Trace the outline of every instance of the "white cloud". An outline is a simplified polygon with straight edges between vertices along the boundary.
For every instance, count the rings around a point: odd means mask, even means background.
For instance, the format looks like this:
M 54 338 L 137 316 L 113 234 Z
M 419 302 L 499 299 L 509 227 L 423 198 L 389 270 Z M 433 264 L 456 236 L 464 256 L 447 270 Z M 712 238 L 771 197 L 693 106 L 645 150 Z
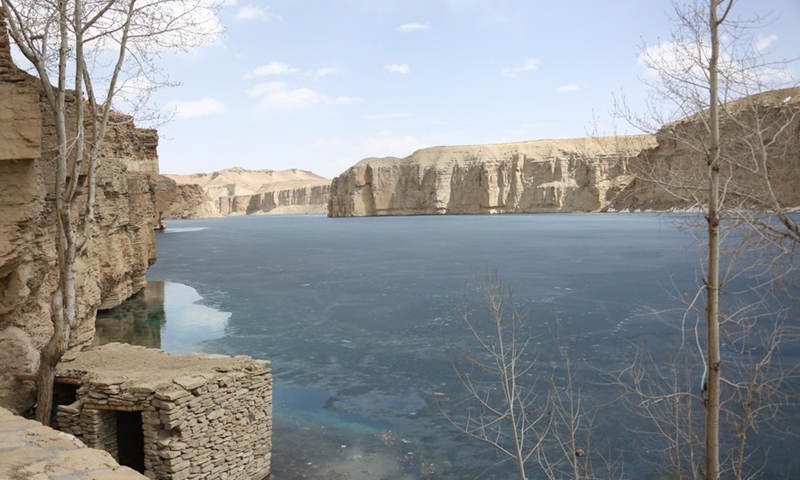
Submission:
M 415 23 L 407 23 L 409 24 L 404 24 L 398 27 L 397 26 L 397 30 L 401 32 L 406 33 L 416 32 L 428 30 L 430 29 L 429 25 L 425 24 Z
M 534 70 L 540 66 L 541 62 L 536 59 L 527 59 L 524 65 L 520 67 L 516 67 L 504 68 L 501 72 L 503 76 L 514 77 L 521 73 Z
M 239 8 L 235 16 L 236 20 L 250 21 L 251 20 L 268 20 L 275 17 L 275 15 L 271 13 L 266 9 L 265 9 L 251 5 L 246 5 Z
M 357 152 L 362 155 L 380 157 L 393 156 L 400 157 L 404 157 L 423 147 L 422 143 L 418 139 L 411 135 L 394 135 L 388 130 L 383 130 L 377 135 L 367 139 L 356 147 Z
M 182 119 L 201 117 L 225 112 L 226 108 L 225 103 L 209 97 L 203 97 L 203 99 L 191 101 L 182 101 L 178 100 L 172 101 L 167 104 L 168 107 L 175 110 L 176 117 Z
M 579 85 L 575 84 L 565 84 L 567 85 L 562 85 L 557 88 L 557 92 L 561 93 L 572 92 L 577 92 L 581 91 L 581 87 Z
M 267 109 L 272 108 L 300 108 L 318 105 L 346 105 L 360 102 L 362 100 L 357 98 L 344 96 L 333 97 L 325 95 L 315 90 L 303 87 L 295 87 L 284 82 L 273 81 L 259 84 L 247 92 L 250 96 L 259 98 L 259 105 L 263 108 Z
M 653 78 L 660 77 L 662 82 L 670 84 L 680 83 L 686 86 L 692 85 L 699 88 L 709 83 L 707 67 L 710 57 L 710 46 L 688 42 L 668 42 L 646 48 L 638 57 L 638 63 L 646 67 L 645 74 Z M 721 51 L 719 61 L 720 81 L 723 82 L 722 90 L 729 87 L 739 91 L 748 91 L 780 88 L 793 81 L 793 73 L 788 67 L 767 65 L 753 67 L 743 64 L 725 51 Z
M 411 115 L 408 113 L 385 113 L 381 114 L 374 114 L 366 115 L 362 118 L 371 120 L 378 119 L 390 119 L 405 118 Z
M 755 47 L 757 51 L 763 51 L 765 50 L 778 40 L 778 36 L 773 34 L 766 37 L 758 35 Z
M 328 146 L 334 146 L 343 144 L 343 139 L 337 137 L 327 139 L 323 138 L 316 139 L 313 143 L 314 146 L 319 146 L 323 147 Z
M 291 67 L 281 62 L 273 61 L 269 63 L 258 67 L 252 71 L 245 74 L 243 78 L 248 79 L 258 77 L 280 75 L 299 73 L 297 72 L 301 71 L 297 68 Z
M 324 67 L 317 69 L 313 77 L 320 78 L 331 75 L 342 73 L 342 69 L 338 67 Z
M 410 66 L 407 64 L 391 64 L 384 66 L 384 70 L 386 70 L 392 73 L 408 74 L 410 71 Z

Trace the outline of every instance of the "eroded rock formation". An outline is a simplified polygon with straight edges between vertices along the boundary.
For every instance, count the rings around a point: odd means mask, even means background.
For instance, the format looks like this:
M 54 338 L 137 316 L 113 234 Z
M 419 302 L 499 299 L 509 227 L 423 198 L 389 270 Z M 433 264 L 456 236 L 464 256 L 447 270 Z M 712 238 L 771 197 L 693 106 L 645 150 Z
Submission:
M 39 350 L 51 335 L 50 302 L 57 283 L 55 232 L 53 147 L 55 143 L 55 130 L 45 102 L 41 101 L 38 80 L 17 68 L 12 62 L 4 24 L 0 21 L 0 366 L 0 405 L 18 411 L 32 406 L 32 387 L 18 383 L 13 375 L 37 371 Z M 154 202 L 157 168 L 157 135 L 155 131 L 134 128 L 130 117 L 115 114 L 101 156 L 97 179 L 96 221 L 87 247 L 77 260 L 77 324 L 73 328 L 72 348 L 91 342 L 96 309 L 116 306 L 145 285 L 144 273 L 155 260 L 154 230 L 157 214 Z
M 217 203 L 219 211 L 222 215 L 241 214 L 301 214 L 326 213 L 330 187 L 330 180 L 326 179 L 290 182 L 283 182 L 265 185 L 252 195 L 225 196 L 218 198 Z
M 164 218 L 176 218 L 181 219 L 222 217 L 215 203 L 198 184 L 178 184 L 173 180 L 162 175 L 160 178 L 164 183 L 170 182 L 172 186 L 171 196 L 164 211 Z
M 723 188 L 726 208 L 744 208 L 759 211 L 774 210 L 768 192 L 770 188 L 783 208 L 800 207 L 800 88 L 770 91 L 737 100 L 726 105 L 721 120 L 721 175 L 724 180 Z M 708 180 L 707 160 L 703 152 L 692 139 L 707 137 L 706 126 L 698 118 L 690 117 L 663 126 L 656 134 L 657 145 L 642 152 L 628 167 L 636 178 L 612 202 L 611 209 L 628 211 L 645 210 L 659 211 L 696 206 L 705 202 Z M 767 169 L 758 163 L 760 153 L 765 153 L 768 160 Z M 769 187 L 764 183 L 766 174 L 769 179 Z
M 165 175 L 178 184 L 179 191 L 168 215 L 172 218 L 210 217 L 224 215 L 277 214 L 295 214 L 326 213 L 331 180 L 297 168 L 282 171 L 266 170 L 249 170 L 236 167 L 215 172 L 186 175 Z
M 363 160 L 333 180 L 329 204 L 329 217 L 383 215 L 448 214 L 601 211 L 607 207 L 612 199 L 634 179 L 627 170 L 627 162 L 644 149 L 656 145 L 653 136 L 617 137 L 546 140 L 477 146 L 437 147 L 420 150 L 405 159 L 389 158 L 371 158 Z

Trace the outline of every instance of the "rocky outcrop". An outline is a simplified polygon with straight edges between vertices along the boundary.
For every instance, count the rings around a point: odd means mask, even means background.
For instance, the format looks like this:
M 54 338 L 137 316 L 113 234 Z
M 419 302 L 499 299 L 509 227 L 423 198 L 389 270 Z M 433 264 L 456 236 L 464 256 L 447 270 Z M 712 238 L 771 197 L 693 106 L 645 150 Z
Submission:
M 405 159 L 389 158 L 371 158 L 363 160 L 332 181 L 328 216 L 335 217 L 383 215 L 449 214 L 600 211 L 607 208 L 611 200 L 634 179 L 627 170 L 627 162 L 644 149 L 655 145 L 653 136 L 618 137 L 546 140 L 477 146 L 437 147 L 420 150 Z
M 222 216 L 218 210 L 216 204 L 198 184 L 176 184 L 175 181 L 167 177 L 162 176 L 161 179 L 172 184 L 174 191 L 166 209 L 163 218 L 168 219 L 213 218 Z
M 169 215 L 172 218 L 187 218 L 229 215 L 269 214 L 305 214 L 326 212 L 330 187 L 330 180 L 308 171 L 293 169 L 280 171 L 268 170 L 249 170 L 237 167 L 214 172 L 185 175 L 165 175 L 177 183 L 179 188 L 186 186 L 187 190 L 179 193 Z M 205 195 L 197 193 L 199 188 Z
M 326 213 L 330 189 L 330 181 L 326 179 L 290 182 L 282 182 L 263 186 L 259 191 L 251 195 L 224 196 L 218 199 L 218 210 L 222 215 L 241 214 L 305 214 Z
M 734 209 L 744 208 L 759 211 L 774 210 L 762 174 L 766 171 L 756 162 L 760 147 L 769 159 L 767 171 L 771 188 L 781 206 L 791 208 L 800 206 L 800 164 L 800 87 L 770 91 L 740 99 L 724 105 L 720 126 L 721 144 L 721 175 L 724 180 L 724 206 Z M 614 200 L 610 207 L 620 211 L 685 209 L 701 205 L 705 202 L 708 183 L 708 166 L 702 148 L 694 139 L 707 137 L 705 122 L 698 115 L 665 125 L 656 134 L 657 145 L 642 152 L 628 165 L 635 178 Z M 760 138 L 753 134 L 758 131 Z
M 51 152 L 55 143 L 55 129 L 44 101 L 40 101 L 38 80 L 18 69 L 11 61 L 8 41 L 0 21 L 0 366 L 0 405 L 16 411 L 32 406 L 32 389 L 16 382 L 14 374 L 35 371 L 38 367 L 38 351 L 51 335 L 50 302 L 57 283 L 54 196 L 55 175 Z M 145 285 L 145 272 L 155 260 L 154 229 L 157 215 L 154 203 L 157 167 L 155 131 L 134 128 L 131 118 L 115 114 L 102 152 L 97 174 L 97 201 L 94 227 L 87 247 L 77 260 L 77 323 L 73 328 L 72 348 L 91 342 L 96 309 L 116 306 Z
M 708 170 L 702 147 L 690 139 L 707 138 L 705 123 L 699 114 L 664 126 L 653 136 L 616 137 L 537 141 L 478 146 L 438 147 L 420 150 L 406 158 L 371 158 L 363 160 L 333 180 L 329 204 L 329 217 L 388 215 L 553 212 L 636 211 L 660 211 L 696 208 L 705 202 Z M 724 106 L 721 124 L 721 174 L 725 180 L 725 206 L 730 209 L 773 211 L 775 200 L 785 209 L 800 208 L 800 171 L 797 164 L 800 151 L 800 87 L 765 92 L 728 103 Z M 765 153 L 769 161 L 766 170 L 752 153 Z M 767 188 L 764 171 L 771 182 Z

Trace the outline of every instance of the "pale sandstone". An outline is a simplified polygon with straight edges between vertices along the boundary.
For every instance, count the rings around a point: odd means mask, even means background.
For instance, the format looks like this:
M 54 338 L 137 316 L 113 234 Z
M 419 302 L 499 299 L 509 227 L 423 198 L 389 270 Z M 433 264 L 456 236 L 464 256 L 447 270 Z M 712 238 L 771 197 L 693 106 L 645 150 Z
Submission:
M 722 151 L 722 158 L 738 158 L 743 167 L 728 168 L 729 163 L 723 161 L 721 175 L 724 179 L 724 203 L 729 207 L 741 204 L 756 210 L 765 210 L 765 188 L 759 181 L 762 169 L 753 164 L 749 145 L 742 139 L 753 131 L 751 126 L 744 129 L 740 125 L 753 125 L 753 114 L 757 113 L 760 129 L 764 138 L 772 141 L 772 136 L 777 135 L 769 150 L 769 178 L 776 197 L 783 207 L 793 208 L 800 206 L 800 95 L 800 87 L 766 92 L 734 101 L 724 107 L 731 115 L 722 115 L 720 130 Z M 696 207 L 699 203 L 682 201 L 679 197 L 698 199 L 700 203 L 705 202 L 707 185 L 707 161 L 703 153 L 676 139 L 701 138 L 705 135 L 705 125 L 692 116 L 666 125 L 656 133 L 657 145 L 645 150 L 628 164 L 636 178 L 611 202 L 610 209 L 630 211 L 659 211 Z
M 292 169 L 282 171 L 266 170 L 249 170 L 237 167 L 214 172 L 185 175 L 164 175 L 178 184 L 178 194 L 170 210 L 170 218 L 196 218 L 226 215 L 275 214 L 305 214 L 326 212 L 330 187 L 330 180 L 304 170 Z
M 437 147 L 420 150 L 405 159 L 391 158 L 371 158 L 363 160 L 333 180 L 328 211 L 330 217 L 384 215 L 446 214 L 600 211 L 607 208 L 611 199 L 632 180 L 625 163 L 644 149 L 655 145 L 655 138 L 651 136 L 617 137 L 543 140 L 490 145 Z
M 35 371 L 38 366 L 38 352 L 51 335 L 50 303 L 57 281 L 55 234 L 53 145 L 55 141 L 54 125 L 44 102 L 40 102 L 38 81 L 12 64 L 4 23 L 0 21 L 0 132 L 4 132 L 0 141 L 0 344 L 15 344 L 2 359 L 0 374 L 0 405 L 19 412 L 31 406 L 33 385 L 17 383 L 13 375 Z M 96 219 L 87 248 L 76 261 L 77 283 L 77 321 L 73 328 L 72 349 L 87 345 L 93 334 L 96 309 L 116 306 L 145 285 L 145 272 L 155 260 L 155 244 L 154 231 L 157 215 L 154 203 L 157 162 L 156 148 L 158 138 L 155 131 L 136 129 L 129 117 L 113 113 L 98 169 Z M 85 201 L 86 191 L 79 191 L 78 203 Z M 70 97 L 68 116 L 75 101 Z
M 163 181 L 172 183 L 174 192 L 171 201 L 169 201 L 165 210 L 164 218 L 179 218 L 183 219 L 192 218 L 213 218 L 222 216 L 218 210 L 215 202 L 198 184 L 178 184 L 173 180 L 165 176 L 161 176 Z

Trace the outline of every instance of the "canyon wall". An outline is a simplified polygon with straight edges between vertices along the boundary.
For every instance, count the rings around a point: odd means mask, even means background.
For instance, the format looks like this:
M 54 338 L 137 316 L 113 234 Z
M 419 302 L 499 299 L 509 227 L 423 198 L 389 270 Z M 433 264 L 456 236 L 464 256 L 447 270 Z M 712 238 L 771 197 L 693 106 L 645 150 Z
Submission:
M 420 150 L 406 158 L 371 158 L 363 160 L 333 180 L 329 203 L 329 217 L 390 215 L 550 212 L 660 211 L 696 208 L 706 201 L 708 169 L 703 146 L 694 139 L 707 139 L 706 122 L 698 115 L 667 124 L 653 136 L 615 137 L 535 141 L 482 146 L 438 147 Z M 722 107 L 720 172 L 724 182 L 725 207 L 733 211 L 775 211 L 777 203 L 781 209 L 800 207 L 800 167 L 800 87 L 765 92 L 728 103 Z
M 0 405 L 18 412 L 33 405 L 33 387 L 16 382 L 14 374 L 35 372 L 38 367 L 38 352 L 51 335 L 51 298 L 57 283 L 55 184 L 53 154 L 55 142 L 55 127 L 45 102 L 40 96 L 38 80 L 17 68 L 11 60 L 9 44 L 3 25 L 0 21 L 0 366 Z M 77 279 L 77 324 L 73 327 L 72 348 L 79 347 L 92 341 L 96 309 L 116 306 L 145 285 L 145 272 L 155 260 L 155 230 L 157 215 L 155 204 L 158 138 L 155 130 L 136 129 L 129 117 L 115 114 L 102 152 L 97 174 L 97 202 L 94 226 L 86 248 L 76 261 Z M 85 201 L 86 191 L 79 193 L 79 201 Z
M 163 218 L 168 219 L 213 218 L 222 216 L 217 209 L 217 203 L 209 197 L 203 189 L 198 184 L 178 184 L 173 180 L 164 176 L 160 176 L 162 181 L 171 183 L 173 190 L 166 194 L 171 195 L 167 200 L 167 207 L 165 208 Z M 161 195 L 156 197 L 160 199 Z
M 763 92 L 725 104 L 721 109 L 720 134 L 721 141 L 720 164 L 724 207 L 733 210 L 775 211 L 772 193 L 783 208 L 800 207 L 800 96 L 800 87 Z M 708 168 L 704 150 L 694 139 L 708 138 L 705 122 L 695 116 L 682 119 L 664 126 L 656 134 L 657 145 L 644 150 L 627 166 L 635 178 L 611 203 L 610 208 L 621 211 L 664 210 L 689 208 L 705 204 L 708 185 Z M 760 165 L 761 156 L 769 161 Z
M 247 215 L 260 214 L 320 214 L 327 213 L 327 206 L 330 190 L 330 181 L 326 179 L 291 182 L 283 182 L 264 186 L 257 192 L 251 195 L 222 196 L 217 199 L 218 210 L 222 215 L 243 214 Z
M 164 175 L 177 183 L 179 192 L 166 218 L 197 218 L 230 215 L 275 214 L 301 214 L 326 213 L 330 186 L 330 180 L 305 170 L 291 169 L 280 171 L 266 169 L 260 170 L 250 170 L 239 167 L 234 167 L 210 173 L 200 173 L 188 175 Z
M 420 150 L 405 159 L 389 158 L 371 158 L 363 160 L 332 181 L 328 215 L 332 217 L 386 215 L 451 214 L 600 211 L 607 208 L 611 200 L 634 179 L 627 170 L 627 163 L 644 149 L 656 145 L 653 136 L 616 137 L 545 140 L 476 146 L 437 147 Z

